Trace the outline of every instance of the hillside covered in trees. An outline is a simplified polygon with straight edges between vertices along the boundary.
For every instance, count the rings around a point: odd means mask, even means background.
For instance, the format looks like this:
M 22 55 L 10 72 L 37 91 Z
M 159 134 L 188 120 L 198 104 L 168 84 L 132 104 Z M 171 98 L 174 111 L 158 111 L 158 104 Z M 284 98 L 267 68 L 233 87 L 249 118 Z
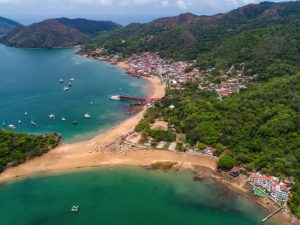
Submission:
M 186 135 L 185 141 L 192 146 L 208 145 L 218 147 L 217 155 L 225 153 L 227 158 L 231 159 L 232 165 L 239 164 L 251 171 L 260 171 L 263 173 L 277 176 L 283 179 L 291 178 L 296 182 L 293 188 L 293 196 L 289 203 L 293 212 L 300 216 L 300 212 L 299 208 L 300 202 L 300 119 L 300 73 L 290 76 L 285 76 L 274 78 L 270 81 L 259 84 L 223 100 L 223 101 L 218 100 L 216 94 L 209 91 L 198 89 L 198 85 L 191 83 L 186 85 L 185 90 L 169 90 L 165 98 L 146 114 L 146 119 L 139 124 L 137 129 L 147 131 L 150 122 L 157 118 L 161 118 L 169 123 L 169 125 L 175 129 L 177 133 L 182 133 Z M 170 109 L 169 105 L 174 105 L 174 109 Z
M 6 45 L 15 47 L 46 48 L 53 48 L 68 47 L 78 45 L 83 43 L 89 36 L 94 34 L 117 29 L 121 28 L 121 26 L 117 24 L 110 21 L 98 21 L 82 19 L 77 19 L 59 18 L 57 19 L 51 19 L 29 25 L 30 26 L 20 26 L 12 30 L 0 39 L 0 42 Z
M 196 66 L 200 68 L 215 67 L 218 69 L 226 69 L 234 63 L 239 63 L 244 62 L 247 69 L 251 75 L 259 74 L 264 79 L 280 75 L 293 74 L 300 69 L 298 63 L 299 59 L 300 33 L 299 35 L 300 23 L 300 1 L 279 3 L 265 2 L 258 4 L 251 4 L 224 14 L 219 14 L 212 16 L 199 16 L 191 14 L 183 14 L 176 17 L 162 18 L 146 24 L 131 24 L 124 28 L 94 36 L 87 42 L 83 51 L 89 51 L 98 47 L 103 47 L 112 52 L 121 52 L 127 55 L 143 51 L 158 52 L 161 57 L 177 60 L 197 60 Z
M 60 141 L 60 136 L 53 134 L 48 134 L 36 136 L 32 135 L 16 133 L 12 131 L 5 131 L 0 129 L 0 172 L 6 168 L 10 166 L 15 166 L 24 162 L 29 159 L 39 156 L 49 151 L 54 148 L 58 145 Z

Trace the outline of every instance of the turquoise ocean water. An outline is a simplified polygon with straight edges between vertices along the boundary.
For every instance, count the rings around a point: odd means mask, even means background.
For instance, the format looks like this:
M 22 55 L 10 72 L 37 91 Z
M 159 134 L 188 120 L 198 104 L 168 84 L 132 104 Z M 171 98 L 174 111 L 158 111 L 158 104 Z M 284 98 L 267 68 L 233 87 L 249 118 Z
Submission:
M 148 171 L 141 168 L 122 168 L 110 168 L 80 171 L 67 174 L 54 174 L 43 177 L 28 178 L 11 183 L 0 185 L 0 225 L 64 225 L 68 224 L 77 225 L 181 225 L 259 225 L 260 221 L 266 214 L 264 210 L 218 185 L 208 181 L 197 182 L 193 181 L 191 172 L 181 171 L 177 173 L 156 171 Z M 17 125 L 16 131 L 32 133 L 55 132 L 61 133 L 66 141 L 74 141 L 86 139 L 95 136 L 99 131 L 107 129 L 128 117 L 128 103 L 117 102 L 109 100 L 109 96 L 115 94 L 126 94 L 144 96 L 152 89 L 145 81 L 127 76 L 123 70 L 109 64 L 84 58 L 74 54 L 77 49 L 19 49 L 11 48 L 0 45 L 0 123 Z M 69 91 L 62 91 L 70 78 L 74 78 L 73 85 Z M 78 214 L 71 213 L 70 208 L 74 205 L 80 205 L 80 210 Z M 30 123 L 31 118 L 37 123 L 38 127 L 33 127 Z M 92 114 L 92 119 L 83 118 L 86 113 Z M 78 126 L 72 126 L 72 120 L 78 120 Z M 55 114 L 56 120 L 49 119 L 49 114 Z M 64 84 L 58 83 L 61 78 L 65 80 Z M 62 121 L 60 117 L 65 117 L 67 121 Z M 18 124 L 17 120 L 22 120 L 22 124 Z M 270 221 L 267 225 L 275 225 Z
M 16 131 L 32 133 L 54 132 L 61 133 L 65 141 L 76 141 L 91 138 L 101 131 L 111 127 L 124 119 L 129 117 L 128 112 L 128 103 L 124 103 L 109 100 L 109 96 L 116 94 L 123 94 L 145 96 L 151 88 L 146 81 L 127 76 L 124 71 L 115 66 L 102 62 L 85 58 L 75 54 L 78 49 L 19 49 L 7 47 L 0 45 L 0 126 L 4 128 L 13 123 L 16 127 Z M 68 92 L 63 90 L 72 77 L 76 80 L 72 82 L 73 85 Z M 48 119 L 50 114 L 54 114 L 57 118 L 54 120 Z M 32 126 L 30 123 L 31 119 L 39 125 L 36 127 Z M 84 118 L 84 114 L 89 114 L 93 117 L 89 119 Z M 71 125 L 74 120 L 79 122 L 78 126 Z M 64 79 L 64 84 L 60 84 L 59 79 Z M 67 121 L 62 121 L 60 117 L 65 117 Z M 18 124 L 18 120 L 22 120 L 22 124 Z M 6 126 L 2 126 L 4 122 Z
M 0 225 L 64 225 L 68 224 L 77 225 L 186 225 L 261 225 L 260 220 L 268 214 L 258 206 L 209 181 L 193 181 L 191 172 L 186 171 L 174 172 L 149 171 L 142 169 L 121 167 L 123 168 L 106 168 L 75 172 L 67 174 L 52 174 L 51 176 L 30 178 L 1 186 L 0 191 Z M 77 215 L 69 211 L 73 205 L 79 205 L 80 209 Z M 274 222 L 270 221 L 266 225 L 274 225 Z

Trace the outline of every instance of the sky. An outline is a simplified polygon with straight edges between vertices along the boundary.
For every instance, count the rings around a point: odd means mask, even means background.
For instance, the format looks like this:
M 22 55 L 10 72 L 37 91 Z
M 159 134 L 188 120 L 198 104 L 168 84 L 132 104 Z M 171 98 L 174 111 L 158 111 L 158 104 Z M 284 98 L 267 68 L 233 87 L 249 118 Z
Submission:
M 50 18 L 64 17 L 75 18 L 84 18 L 100 20 L 112 20 L 121 24 L 125 25 L 132 22 L 147 22 L 160 17 L 177 15 L 181 13 L 190 12 L 199 15 L 211 15 L 219 13 L 226 12 L 241 6 L 252 3 L 258 3 L 262 1 L 258 0 L 0 0 L 0 15 L 17 21 L 26 25 L 35 22 Z M 274 0 L 277 1 L 285 1 L 283 0 Z

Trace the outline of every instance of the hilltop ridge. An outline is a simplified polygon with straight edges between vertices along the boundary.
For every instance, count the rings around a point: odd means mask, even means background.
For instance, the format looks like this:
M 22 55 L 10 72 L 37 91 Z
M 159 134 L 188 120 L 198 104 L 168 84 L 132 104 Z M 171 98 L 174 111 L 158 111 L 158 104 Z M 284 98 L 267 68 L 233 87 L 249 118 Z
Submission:
M 0 15 L 0 35 L 2 35 L 6 33 L 19 26 L 20 26 L 22 25 L 17 22 L 4 17 L 1 17 Z
M 110 21 L 98 21 L 82 19 L 77 19 L 59 18 L 57 19 L 50 19 L 40 22 L 32 24 L 28 26 L 20 26 L 12 30 L 4 36 L 1 40 L 2 43 L 9 46 L 18 47 L 43 48 L 54 48 L 76 46 L 74 45 L 82 44 L 85 39 L 90 35 L 95 34 L 99 32 L 115 30 L 120 28 L 122 26 L 117 24 Z

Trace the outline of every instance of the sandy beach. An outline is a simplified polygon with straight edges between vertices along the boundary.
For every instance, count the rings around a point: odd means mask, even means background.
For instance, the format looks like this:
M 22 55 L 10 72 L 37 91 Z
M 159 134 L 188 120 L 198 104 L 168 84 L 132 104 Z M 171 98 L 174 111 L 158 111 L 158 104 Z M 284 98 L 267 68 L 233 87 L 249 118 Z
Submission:
M 59 147 L 40 157 L 30 160 L 23 164 L 16 167 L 9 168 L 0 174 L 0 182 L 8 181 L 18 177 L 43 173 L 51 171 L 62 171 L 90 167 L 110 165 L 126 165 L 141 166 L 149 165 L 156 162 L 161 162 L 163 161 L 180 163 L 184 168 L 190 168 L 193 166 L 201 166 L 209 168 L 212 170 L 216 170 L 216 160 L 217 159 L 196 154 L 151 150 L 125 151 L 109 152 L 111 151 L 98 151 L 108 145 L 115 142 L 119 138 L 134 130 L 134 128 L 138 122 L 142 119 L 146 109 L 144 109 L 134 116 L 122 122 L 113 128 L 99 135 L 92 139 L 76 143 L 69 143 L 61 144 Z M 160 84 L 160 80 L 155 78 L 145 78 L 150 82 L 153 87 L 153 93 L 148 97 L 156 98 L 160 98 L 164 96 L 165 86 Z M 124 68 L 125 64 L 121 66 Z
M 262 203 L 252 196 L 249 190 L 245 189 L 245 180 L 234 180 L 229 176 L 221 176 L 217 169 L 217 158 L 195 153 L 182 153 L 178 152 L 148 149 L 136 146 L 132 146 L 128 149 L 117 151 L 106 151 L 107 146 L 114 144 L 118 145 L 121 139 L 129 133 L 133 131 L 138 122 L 142 119 L 146 109 L 143 110 L 109 130 L 108 130 L 89 140 L 75 143 L 64 143 L 55 149 L 40 157 L 28 161 L 16 167 L 9 168 L 0 174 L 0 183 L 7 182 L 20 177 L 31 176 L 50 173 L 48 172 L 63 172 L 76 169 L 106 166 L 117 166 L 121 165 L 134 166 L 148 166 L 156 163 L 167 162 L 176 163 L 178 169 L 183 168 L 192 170 L 200 177 L 210 177 L 217 181 L 222 183 L 230 188 L 230 190 L 240 193 L 251 200 L 260 204 L 269 210 L 273 210 L 274 206 L 268 202 Z M 143 77 L 152 85 L 152 92 L 148 96 L 152 98 L 162 98 L 165 93 L 165 85 L 161 85 L 159 78 Z M 284 224 L 298 224 L 292 222 L 292 218 L 289 213 L 285 211 L 275 217 Z M 127 70 L 128 66 L 124 63 L 116 64 L 122 69 Z

